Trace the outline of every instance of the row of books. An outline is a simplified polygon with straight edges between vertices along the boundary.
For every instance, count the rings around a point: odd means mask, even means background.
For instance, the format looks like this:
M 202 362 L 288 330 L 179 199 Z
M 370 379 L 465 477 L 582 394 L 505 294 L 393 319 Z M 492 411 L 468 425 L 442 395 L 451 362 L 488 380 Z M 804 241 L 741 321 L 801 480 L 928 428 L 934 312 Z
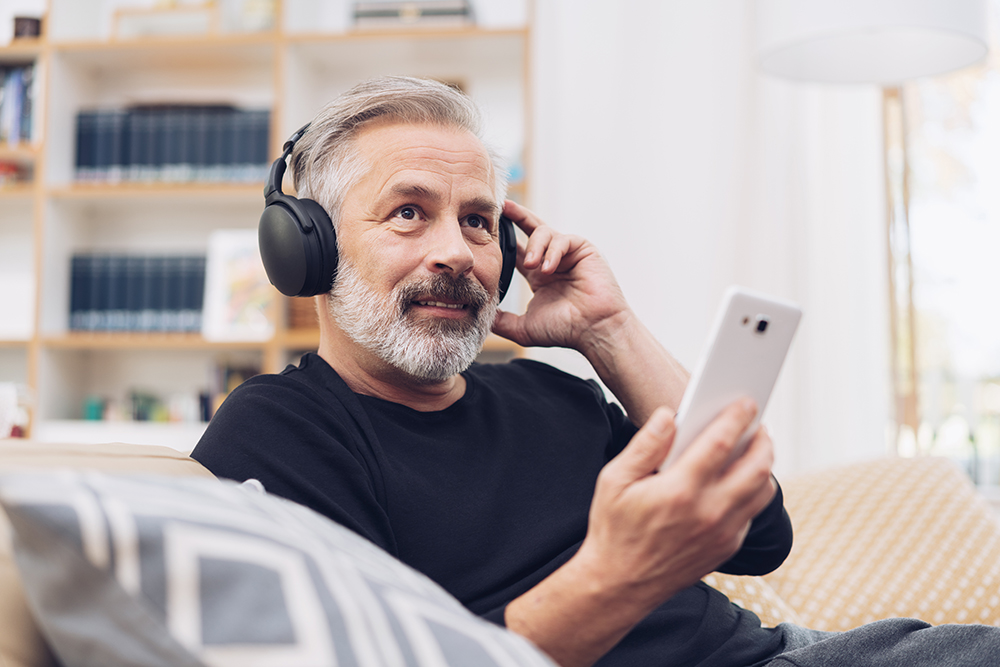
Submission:
M 104 253 L 80 253 L 71 257 L 70 308 L 70 329 L 81 331 L 188 332 L 201 331 L 207 257 L 203 255 L 143 255 Z
M 32 121 L 35 75 L 34 64 L 25 65 L 0 67 L 0 126 L 0 141 L 13 145 L 30 141 L 32 130 Z
M 75 176 L 77 180 L 102 182 L 149 181 L 188 182 L 192 181 L 261 182 L 266 178 L 269 162 L 270 111 L 265 109 L 241 109 L 225 105 L 158 105 L 116 109 L 83 110 L 77 113 L 76 122 Z

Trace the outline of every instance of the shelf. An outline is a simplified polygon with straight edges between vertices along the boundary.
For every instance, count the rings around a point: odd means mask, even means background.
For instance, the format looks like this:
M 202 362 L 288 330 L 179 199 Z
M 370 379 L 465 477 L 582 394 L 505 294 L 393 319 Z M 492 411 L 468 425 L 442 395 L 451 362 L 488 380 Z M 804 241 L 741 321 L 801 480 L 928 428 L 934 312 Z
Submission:
M 147 349 L 164 350 L 261 350 L 266 343 L 255 341 L 229 341 L 225 342 L 209 341 L 195 333 L 151 333 L 129 332 L 72 332 L 59 336 L 42 337 L 42 345 L 52 349 L 75 350 L 143 350 Z
M 253 33 L 249 34 L 228 34 L 204 36 L 154 38 L 138 40 L 53 42 L 52 48 L 54 55 L 71 57 L 76 66 L 104 69 L 118 69 L 167 68 L 171 69 L 204 68 L 208 62 L 212 68 L 227 67 L 244 69 L 257 67 L 270 68 L 276 41 L 273 33 Z
M 319 329 L 288 329 L 278 336 L 283 347 L 296 350 L 314 350 L 318 349 L 320 338 Z
M 55 443 L 67 443 L 100 444 L 112 442 L 123 442 L 132 444 L 155 445 L 166 446 L 188 454 L 194 447 L 207 427 L 206 423 L 135 422 L 128 421 L 42 420 L 32 426 L 32 441 Z
M 18 183 L 0 184 L 0 199 L 8 200 L 9 199 L 30 199 L 34 192 L 34 185 L 28 181 L 24 183 Z
M 48 190 L 49 196 L 57 200 L 69 202 L 78 202 L 142 200 L 189 198 L 198 198 L 247 202 L 259 200 L 263 202 L 263 183 L 258 184 L 211 182 L 95 183 L 80 182 L 71 185 L 55 187 Z
M 15 349 L 27 347 L 30 343 L 30 341 L 26 339 L 6 339 L 0 338 L 0 349 Z
M 286 41 L 291 44 L 313 42 L 322 42 L 326 43 L 345 42 L 396 40 L 435 40 L 461 38 L 478 39 L 505 36 L 525 37 L 528 33 L 526 28 L 485 28 L 473 26 L 459 26 L 453 27 L 437 26 L 439 27 L 415 28 L 355 29 L 340 33 L 300 32 L 287 36 Z
M 27 162 L 31 162 L 37 159 L 40 150 L 32 144 L 28 143 L 23 143 L 12 146 L 6 142 L 0 145 L 0 160 Z
M 39 38 L 21 38 L 13 41 L 7 45 L 0 47 L 0 64 L 4 65 L 26 63 L 35 59 L 42 53 L 44 46 L 44 41 Z

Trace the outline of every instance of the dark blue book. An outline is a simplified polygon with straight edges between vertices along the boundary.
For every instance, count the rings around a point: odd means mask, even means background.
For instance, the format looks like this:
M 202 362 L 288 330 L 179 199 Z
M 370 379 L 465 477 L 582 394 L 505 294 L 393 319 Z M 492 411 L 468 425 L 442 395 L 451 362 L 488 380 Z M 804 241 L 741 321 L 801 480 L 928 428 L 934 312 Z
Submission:
M 96 112 L 95 131 L 94 135 L 95 155 L 93 179 L 104 182 L 114 180 L 115 170 L 115 163 L 118 159 L 118 141 L 116 135 L 120 130 L 120 121 L 117 117 L 120 112 L 116 110 L 101 110 Z
M 271 115 L 268 109 L 258 109 L 250 112 L 252 116 L 253 135 L 254 139 L 251 148 L 249 181 L 262 182 L 266 179 L 270 163 L 270 125 Z
M 127 255 L 125 269 L 126 281 L 125 285 L 126 319 L 125 329 L 129 331 L 142 331 L 142 321 L 143 301 L 145 294 L 146 265 L 144 255 Z
M 130 109 L 128 116 L 130 164 L 129 173 L 129 180 L 136 181 L 146 181 L 153 180 L 155 173 L 153 162 L 153 119 L 151 109 L 144 107 Z
M 163 283 L 165 277 L 162 256 L 145 256 L 144 261 L 144 293 L 141 312 L 140 325 L 140 331 L 161 331 L 164 290 Z
M 92 257 L 91 280 L 91 300 L 89 312 L 89 330 L 102 331 L 109 330 L 109 304 L 110 288 L 109 255 L 102 253 L 95 253 Z
M 182 289 L 183 275 L 182 270 L 183 256 L 168 256 L 163 258 L 164 263 L 163 300 L 163 308 L 161 314 L 161 330 L 174 332 L 181 331 L 182 299 L 183 293 Z
M 107 293 L 106 313 L 104 317 L 105 324 L 104 328 L 110 331 L 125 331 L 127 327 L 127 255 L 119 254 L 108 254 L 105 259 L 105 266 L 106 276 L 105 281 Z
M 210 164 L 211 134 L 211 111 L 209 107 L 200 106 L 194 109 L 192 119 L 191 140 L 193 152 L 193 176 L 196 181 L 208 180 Z
M 129 151 L 128 112 L 122 109 L 108 110 L 108 120 L 111 145 L 110 150 L 109 166 L 107 170 L 106 180 L 116 183 L 125 180 L 129 167 Z
M 98 112 L 92 110 L 78 111 L 76 122 L 76 144 L 75 179 L 82 181 L 94 180 L 94 175 L 97 157 L 96 152 L 95 137 Z
M 89 315 L 91 295 L 91 255 L 76 254 L 71 257 L 70 280 L 70 305 L 69 328 L 73 330 L 87 330 L 87 319 Z
M 206 256 L 190 255 L 182 257 L 181 278 L 181 304 L 181 331 L 196 332 L 201 330 L 201 324 L 204 294 Z

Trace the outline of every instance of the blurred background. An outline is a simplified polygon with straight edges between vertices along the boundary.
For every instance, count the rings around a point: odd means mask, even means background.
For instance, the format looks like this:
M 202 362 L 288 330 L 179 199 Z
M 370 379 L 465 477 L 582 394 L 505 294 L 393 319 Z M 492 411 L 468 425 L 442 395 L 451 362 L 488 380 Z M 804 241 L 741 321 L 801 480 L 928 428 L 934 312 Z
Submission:
M 882 6 L 870 2 L 493 0 L 398 2 L 315 0 L 126 1 L 122 0 L 0 0 L 0 64 L 5 72 L 0 124 L 0 406 L 5 432 L 40 440 L 151 442 L 190 450 L 221 397 L 251 373 L 277 371 L 317 344 L 312 302 L 280 298 L 252 266 L 263 173 L 285 139 L 331 98 L 365 77 L 382 74 L 429 76 L 463 87 L 485 110 L 490 140 L 508 160 L 514 197 L 559 229 L 592 239 L 610 262 L 634 310 L 688 369 L 697 362 L 723 291 L 734 283 L 799 302 L 805 315 L 765 416 L 778 448 L 778 475 L 884 456 L 944 455 L 957 460 L 988 493 L 1000 483 L 1000 255 L 1000 84 L 996 64 L 997 1 L 939 3 L 951 12 L 884 10 L 875 23 L 920 37 L 932 18 L 963 23 L 974 44 L 961 64 L 928 62 L 897 75 L 877 70 L 832 82 L 830 74 L 762 68 L 779 32 L 807 20 L 794 7 L 816 5 L 823 38 L 846 26 L 843 11 Z M 579 355 L 563 350 L 522 350 L 493 339 L 484 358 L 531 355 L 585 376 L 594 374 Z M 529 297 L 523 284 L 504 304 L 511 308 Z

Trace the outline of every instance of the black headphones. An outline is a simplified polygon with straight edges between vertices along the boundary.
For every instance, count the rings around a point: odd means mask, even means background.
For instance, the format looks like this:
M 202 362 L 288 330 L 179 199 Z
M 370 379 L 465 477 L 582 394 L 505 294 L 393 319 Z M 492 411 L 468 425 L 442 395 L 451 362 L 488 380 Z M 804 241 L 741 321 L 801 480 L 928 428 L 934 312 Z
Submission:
M 297 198 L 283 193 L 281 187 L 287 160 L 295 144 L 310 127 L 307 123 L 284 143 L 282 155 L 272 163 L 264 190 L 265 207 L 259 221 L 258 240 L 262 261 L 269 280 L 283 295 L 307 297 L 325 293 L 331 289 L 337 268 L 338 258 L 335 230 L 327 213 L 315 200 Z M 499 239 L 503 259 L 499 287 L 499 297 L 501 301 L 508 290 L 515 269 L 517 249 L 514 225 L 508 218 L 500 216 Z

